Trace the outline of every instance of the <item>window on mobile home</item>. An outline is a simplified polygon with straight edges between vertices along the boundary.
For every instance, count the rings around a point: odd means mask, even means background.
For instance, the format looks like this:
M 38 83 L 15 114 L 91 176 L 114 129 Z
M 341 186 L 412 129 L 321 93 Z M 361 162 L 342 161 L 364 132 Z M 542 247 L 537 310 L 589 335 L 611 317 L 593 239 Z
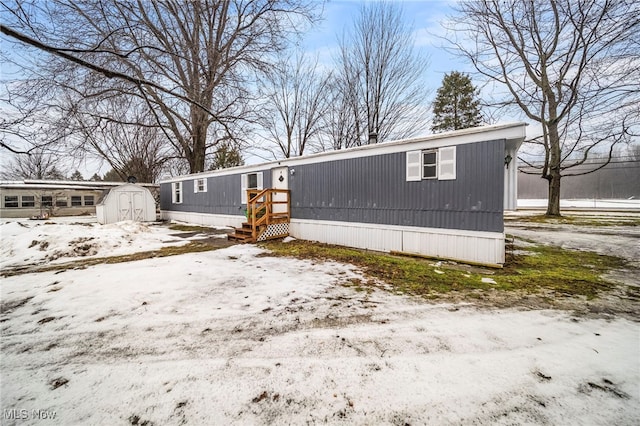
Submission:
M 411 151 L 406 153 L 406 181 L 420 181 L 424 179 L 451 180 L 456 179 L 456 146 L 451 147 L 443 147 L 435 149 L 416 151 Z
M 82 206 L 82 197 L 80 196 L 72 196 L 71 199 L 71 205 L 74 206 Z
M 437 178 L 437 150 L 430 150 L 428 151 L 422 151 L 422 171 L 423 169 L 422 178 L 425 179 L 433 179 Z
M 241 203 L 246 205 L 247 201 L 247 190 L 252 189 L 256 189 L 260 190 L 263 189 L 263 172 L 254 172 L 256 173 L 242 174 L 241 177 Z
M 182 182 L 176 182 L 172 183 L 172 190 L 173 188 L 172 195 L 172 201 L 174 204 L 178 204 L 182 203 Z
M 207 179 L 205 178 L 199 178 L 201 179 L 196 179 L 194 182 L 194 193 L 205 192 L 207 192 Z
M 94 196 L 84 196 L 84 205 L 87 206 L 93 206 L 94 204 Z
M 56 199 L 56 207 L 66 207 L 68 206 L 68 202 L 67 197 L 57 196 Z
M 41 199 L 41 203 L 42 207 L 52 207 L 53 205 L 53 197 L 51 196 L 42 196 Z

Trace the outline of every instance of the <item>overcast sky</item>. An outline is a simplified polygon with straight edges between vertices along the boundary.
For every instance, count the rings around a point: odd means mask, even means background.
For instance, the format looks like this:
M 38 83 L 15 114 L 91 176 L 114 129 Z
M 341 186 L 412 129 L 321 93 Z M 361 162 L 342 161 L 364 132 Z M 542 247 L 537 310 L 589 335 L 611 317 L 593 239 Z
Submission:
M 433 99 L 445 73 L 456 71 L 470 72 L 471 68 L 464 61 L 445 51 L 442 47 L 443 41 L 437 37 L 444 34 L 440 22 L 453 12 L 454 0 L 392 0 L 402 4 L 404 11 L 404 17 L 407 27 L 413 28 L 416 43 L 415 47 L 429 58 L 429 66 L 424 71 L 425 90 L 430 93 L 429 101 Z M 350 30 L 357 19 L 364 3 L 378 0 L 328 0 L 324 5 L 322 21 L 315 27 L 306 33 L 302 42 L 303 48 L 312 56 L 317 56 L 320 65 L 329 68 L 333 68 L 334 59 L 338 51 L 338 41 L 341 35 Z M 108 172 L 108 168 L 105 164 L 99 171 L 96 164 L 87 164 L 78 166 L 80 171 L 86 179 L 97 171 L 101 174 Z M 245 158 L 250 162 L 258 161 L 251 158 Z M 0 168 L 5 160 L 0 159 Z M 8 78 L 5 68 L 4 78 Z

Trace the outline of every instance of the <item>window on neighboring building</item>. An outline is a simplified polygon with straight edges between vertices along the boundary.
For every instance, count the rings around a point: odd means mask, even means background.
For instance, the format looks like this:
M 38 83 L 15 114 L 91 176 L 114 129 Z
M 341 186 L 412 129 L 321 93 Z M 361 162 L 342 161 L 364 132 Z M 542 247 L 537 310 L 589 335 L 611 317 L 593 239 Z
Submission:
M 5 208 L 15 208 L 19 207 L 18 202 L 18 196 L 5 196 L 4 199 L 4 204 Z
M 256 173 L 242 174 L 241 177 L 241 203 L 246 205 L 247 201 L 247 189 L 263 189 L 263 172 L 254 172 Z
M 199 178 L 194 181 L 194 192 L 196 193 L 203 192 L 207 192 L 207 179 L 205 178 Z
M 35 197 L 33 196 L 22 196 L 21 199 L 21 206 L 24 208 L 35 207 Z
M 93 206 L 94 204 L 94 196 L 84 196 L 84 205 L 87 206 Z
M 58 196 L 56 197 L 56 201 L 55 203 L 56 207 L 67 207 L 68 205 L 68 201 L 66 196 Z
M 41 199 L 41 203 L 42 207 L 52 207 L 53 205 L 53 197 L 51 196 L 42 196 Z
M 172 184 L 172 201 L 174 204 L 178 204 L 182 203 L 182 182 L 175 182 L 173 183 Z
M 456 146 L 444 147 L 434 149 L 415 151 L 406 152 L 406 181 L 419 181 L 425 179 L 452 180 L 456 180 Z
M 71 205 L 74 206 L 82 206 L 82 197 L 80 196 L 72 196 L 71 199 Z

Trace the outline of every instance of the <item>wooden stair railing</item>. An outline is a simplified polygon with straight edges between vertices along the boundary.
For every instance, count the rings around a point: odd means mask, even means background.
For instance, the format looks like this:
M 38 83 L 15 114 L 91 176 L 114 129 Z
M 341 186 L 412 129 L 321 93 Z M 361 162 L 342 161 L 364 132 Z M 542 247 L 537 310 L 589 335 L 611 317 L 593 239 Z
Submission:
M 280 189 L 268 188 L 260 190 L 252 189 L 247 190 L 247 221 L 243 223 L 241 228 L 236 228 L 234 233 L 229 235 L 229 239 L 233 239 L 243 242 L 255 242 L 259 240 L 272 225 L 283 224 L 288 224 L 290 221 L 290 190 Z M 286 226 L 286 232 L 279 231 L 265 236 L 262 239 L 280 238 L 289 234 Z M 274 200 L 274 194 L 286 194 L 285 200 Z M 286 209 L 278 209 L 275 213 L 273 206 L 285 205 Z

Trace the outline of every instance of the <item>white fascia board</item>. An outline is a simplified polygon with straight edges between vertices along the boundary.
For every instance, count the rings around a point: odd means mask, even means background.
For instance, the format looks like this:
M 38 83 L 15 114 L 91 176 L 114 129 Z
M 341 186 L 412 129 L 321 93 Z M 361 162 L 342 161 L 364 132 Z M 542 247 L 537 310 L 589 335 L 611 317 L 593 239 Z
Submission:
M 2 184 L 4 185 L 0 185 L 2 189 L 27 190 L 39 191 L 56 190 L 75 190 L 79 191 L 84 190 L 100 190 L 100 191 L 108 189 L 107 187 L 98 186 L 94 185 L 77 186 L 67 185 L 48 185 L 26 184 L 6 185 Z
M 159 188 L 159 184 L 141 183 L 131 184 L 124 182 L 110 182 L 88 181 L 61 181 L 39 180 L 25 180 L 23 181 L 0 181 L 0 187 L 7 189 L 20 189 L 43 190 L 59 189 L 80 190 L 104 190 L 125 185 L 131 185 L 148 188 Z
M 124 184 L 128 184 L 128 182 L 102 181 L 74 181 L 52 180 L 46 180 L 26 179 L 23 181 L 13 181 L 16 183 L 33 184 L 46 186 L 51 185 L 79 186 L 120 186 Z M 139 182 L 134 184 L 137 185 L 147 187 L 151 187 L 158 186 L 157 184 L 149 183 L 145 183 Z
M 362 146 L 341 150 L 330 151 L 251 165 L 240 166 L 214 171 L 198 173 L 161 180 L 159 183 L 166 183 L 218 176 L 266 170 L 276 166 L 285 166 L 294 167 L 298 165 L 302 165 L 388 154 L 409 151 L 459 145 L 494 140 L 500 140 L 515 141 L 521 143 L 525 139 L 527 123 L 521 122 L 483 126 L 430 135 L 422 137 Z

